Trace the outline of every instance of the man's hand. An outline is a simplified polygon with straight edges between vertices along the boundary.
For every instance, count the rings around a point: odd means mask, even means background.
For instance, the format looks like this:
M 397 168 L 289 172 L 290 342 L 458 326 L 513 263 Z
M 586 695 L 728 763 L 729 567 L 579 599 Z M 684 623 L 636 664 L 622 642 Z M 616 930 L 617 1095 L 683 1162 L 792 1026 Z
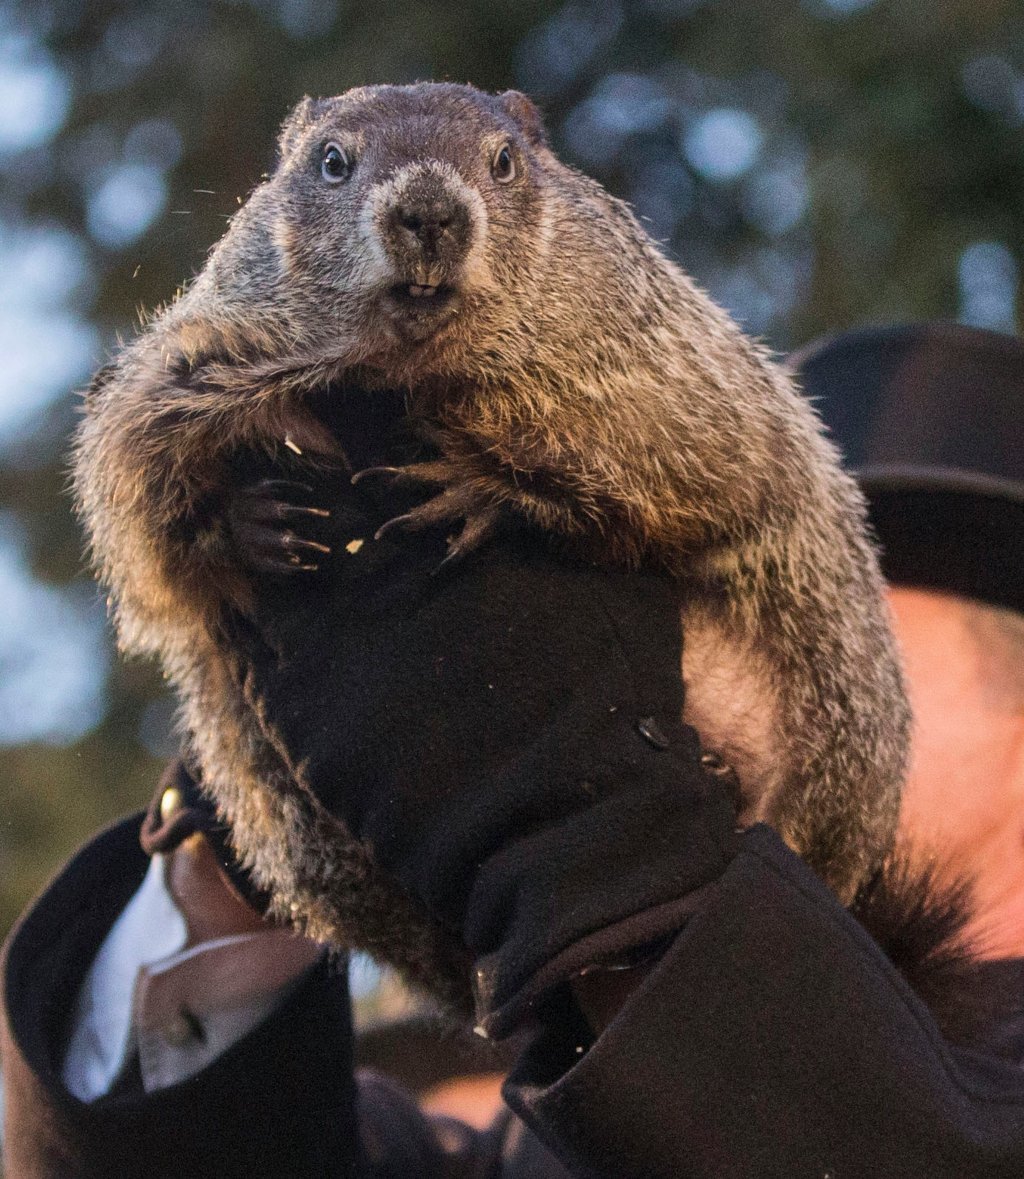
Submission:
M 460 563 L 437 572 L 447 549 L 443 531 L 372 539 L 380 521 L 394 515 L 393 505 L 360 488 L 341 490 L 342 503 L 324 503 L 354 531 L 354 543 L 335 545 L 329 566 L 300 593 L 270 587 L 255 620 L 267 641 L 254 650 L 251 684 L 263 716 L 317 798 L 441 926 L 458 935 L 475 961 L 473 983 L 480 1031 L 495 1036 L 506 1034 L 543 995 L 587 967 L 656 945 L 683 922 L 691 894 L 720 875 L 733 852 L 735 813 L 727 790 L 703 768 L 697 734 L 682 724 L 680 589 L 661 574 L 604 570 L 554 553 L 543 536 L 521 534 L 495 539 Z

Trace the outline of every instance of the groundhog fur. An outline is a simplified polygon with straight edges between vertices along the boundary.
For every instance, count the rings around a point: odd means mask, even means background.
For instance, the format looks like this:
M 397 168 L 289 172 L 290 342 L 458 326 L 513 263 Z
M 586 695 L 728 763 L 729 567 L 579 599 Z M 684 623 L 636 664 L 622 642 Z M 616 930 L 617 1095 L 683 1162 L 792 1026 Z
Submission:
M 459 85 L 372 86 L 300 104 L 282 127 L 277 168 L 240 209 L 193 284 L 96 376 L 74 453 L 78 502 L 125 650 L 156 653 L 183 700 L 183 724 L 245 860 L 286 913 L 320 939 L 368 949 L 444 999 L 464 998 L 462 957 L 304 787 L 301 768 L 266 727 L 216 623 L 225 608 L 245 613 L 252 586 L 220 519 L 233 458 L 246 451 L 285 456 L 286 447 L 345 467 L 339 441 L 313 406 L 334 383 L 403 390 L 409 416 L 423 427 L 440 457 L 396 476 L 437 490 L 404 526 L 465 521 L 455 552 L 479 545 L 502 513 L 512 513 L 608 563 L 656 563 L 679 579 L 686 645 L 687 718 L 741 778 L 745 822 L 767 820 L 848 902 L 891 847 L 905 762 L 908 714 L 861 495 L 790 378 L 660 251 L 624 204 L 553 156 L 534 105 L 515 91 L 493 96 Z

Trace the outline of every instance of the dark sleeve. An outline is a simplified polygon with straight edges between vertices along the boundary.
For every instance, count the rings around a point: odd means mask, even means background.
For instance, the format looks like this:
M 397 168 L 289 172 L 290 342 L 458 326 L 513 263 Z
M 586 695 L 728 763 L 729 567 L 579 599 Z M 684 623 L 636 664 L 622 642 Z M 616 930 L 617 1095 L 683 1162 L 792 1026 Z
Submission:
M 1024 1176 L 1024 1070 L 993 1058 L 952 1049 L 942 1040 L 930 1016 L 876 946 L 807 867 L 766 827 L 746 833 L 742 850 L 720 881 L 705 893 L 695 914 L 599 1038 L 590 1045 L 568 1006 L 550 1014 L 506 1084 L 506 1097 L 549 1146 L 580 1176 L 715 1179 L 824 1179 L 974 1179 Z
M 9 1174 L 20 1179 L 73 1176 L 164 1177 L 322 1175 L 354 1175 L 357 1155 L 355 1080 L 352 1069 L 349 1005 L 345 979 L 328 959 L 322 959 L 301 978 L 273 1015 L 195 1077 L 147 1096 L 137 1086 L 116 1086 L 113 1094 L 88 1104 L 75 1099 L 63 1086 L 60 1072 L 74 1001 L 86 970 L 115 918 L 140 884 L 148 863 L 138 844 L 138 815 L 104 832 L 71 861 L 12 932 L 4 953 L 2 1051 L 5 1097 L 5 1161 Z
M 503 1117 L 483 1133 L 445 1119 L 428 1119 L 400 1085 L 371 1073 L 355 1073 L 347 978 L 342 964 L 324 957 L 297 982 L 270 1016 L 205 1069 L 183 1083 L 146 1095 L 137 1084 L 116 1084 L 113 1094 L 91 1103 L 78 1102 L 62 1085 L 61 1068 L 74 1002 L 83 977 L 108 930 L 143 879 L 148 861 L 139 846 L 139 815 L 100 834 L 68 864 L 12 931 L 3 953 L 0 1041 L 4 1094 L 4 1161 L 9 1179 L 204 1179 L 281 1179 L 285 1176 L 383 1179 L 560 1179 L 563 1170 L 511 1114 Z

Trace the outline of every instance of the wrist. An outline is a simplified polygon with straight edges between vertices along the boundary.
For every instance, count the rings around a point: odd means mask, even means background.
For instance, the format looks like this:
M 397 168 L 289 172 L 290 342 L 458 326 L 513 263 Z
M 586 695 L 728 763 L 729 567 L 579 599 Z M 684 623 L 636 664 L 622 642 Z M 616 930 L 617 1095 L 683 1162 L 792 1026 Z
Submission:
M 188 932 L 186 947 L 192 947 L 215 939 L 238 934 L 252 933 L 272 928 L 272 924 L 245 901 L 233 887 L 204 834 L 196 832 L 165 855 L 165 882 L 172 899 L 185 920 Z
M 270 898 L 255 886 L 248 871 L 240 864 L 231 845 L 229 828 L 218 817 L 215 805 L 183 760 L 178 758 L 167 766 L 145 816 L 140 835 L 141 846 L 151 856 L 162 854 L 168 861 L 168 887 L 172 894 L 177 890 L 184 915 L 193 910 L 198 914 L 208 906 L 213 910 L 227 906 L 227 898 L 232 898 L 245 909 L 260 915 L 266 912 Z M 232 915 L 227 911 L 221 916 L 224 921 L 239 920 L 246 929 L 248 917 L 239 910 Z
M 618 970 L 597 970 L 579 975 L 572 981 L 571 988 L 576 1001 L 595 1035 L 600 1035 L 639 986 L 650 973 L 656 964 L 656 958 L 628 969 Z
M 142 843 L 162 864 L 163 891 L 183 920 L 186 935 L 178 950 L 142 965 L 135 982 L 132 1021 L 142 1086 L 148 1092 L 179 1082 L 208 1067 L 228 1048 L 264 1020 L 323 952 L 318 944 L 267 918 L 248 898 L 259 894 L 239 886 L 247 881 L 234 866 L 222 826 L 180 762 L 165 775 L 143 827 Z
M 568 828 L 556 824 L 508 846 L 481 867 L 470 901 L 465 942 L 475 954 L 474 993 L 478 1034 L 497 1039 L 508 1035 L 546 993 L 588 971 L 636 965 L 656 958 L 701 903 L 704 892 L 722 875 L 736 850 L 734 812 L 724 795 L 691 779 L 691 792 L 681 791 L 680 765 L 670 760 L 645 788 L 609 799 L 570 819 Z

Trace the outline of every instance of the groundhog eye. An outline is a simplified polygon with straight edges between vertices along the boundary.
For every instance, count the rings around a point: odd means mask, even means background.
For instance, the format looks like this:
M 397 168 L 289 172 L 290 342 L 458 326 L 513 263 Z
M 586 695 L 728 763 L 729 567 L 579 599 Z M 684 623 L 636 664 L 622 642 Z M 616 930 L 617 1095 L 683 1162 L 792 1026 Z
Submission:
M 330 183 L 338 183 L 347 179 L 351 173 L 353 166 L 353 162 L 350 156 L 344 150 L 334 143 L 329 143 L 324 149 L 321 164 L 321 172 L 324 179 Z
M 491 169 L 494 179 L 500 183 L 507 183 L 513 180 L 516 175 L 515 161 L 510 146 L 506 144 L 500 148 L 493 158 Z

